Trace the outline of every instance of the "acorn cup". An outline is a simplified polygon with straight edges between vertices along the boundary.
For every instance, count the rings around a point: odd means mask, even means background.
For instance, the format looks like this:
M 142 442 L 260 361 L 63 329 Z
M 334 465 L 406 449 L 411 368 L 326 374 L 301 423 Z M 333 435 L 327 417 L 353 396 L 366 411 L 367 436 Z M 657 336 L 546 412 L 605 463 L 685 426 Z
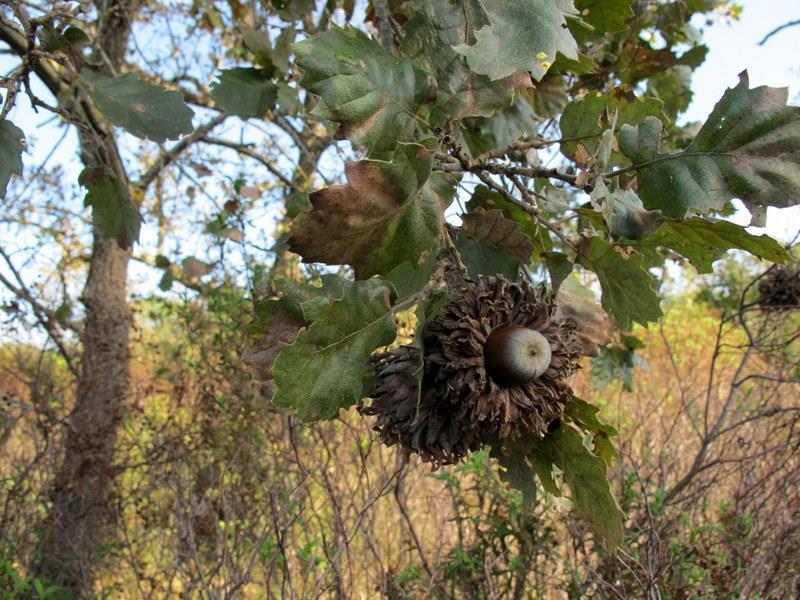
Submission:
M 759 295 L 757 301 L 763 310 L 790 310 L 800 306 L 800 268 L 794 268 L 782 266 L 773 266 L 758 283 L 757 288 Z
M 512 282 L 502 277 L 480 277 L 476 283 L 469 283 L 451 293 L 450 301 L 426 327 L 421 337 L 426 354 L 421 364 L 420 349 L 415 346 L 405 346 L 374 356 L 372 360 L 378 381 L 371 405 L 360 408 L 362 414 L 377 416 L 375 428 L 386 445 L 399 444 L 406 453 L 417 453 L 424 460 L 437 465 L 455 463 L 490 439 L 510 439 L 522 435 L 545 436 L 550 424 L 560 418 L 573 393 L 565 380 L 577 370 L 580 351 L 574 320 L 556 317 L 558 307 L 544 288 L 531 288 L 523 281 Z

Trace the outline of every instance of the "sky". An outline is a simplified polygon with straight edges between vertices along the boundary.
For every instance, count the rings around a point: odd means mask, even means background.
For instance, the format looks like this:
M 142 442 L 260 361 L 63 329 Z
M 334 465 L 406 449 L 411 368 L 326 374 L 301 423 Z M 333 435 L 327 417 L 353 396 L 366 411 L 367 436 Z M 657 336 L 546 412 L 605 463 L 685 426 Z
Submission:
M 800 25 L 785 29 L 768 40 L 763 47 L 757 43 L 773 29 L 787 22 L 800 19 L 800 0 L 736 0 L 743 8 L 740 20 L 729 23 L 716 23 L 710 27 L 703 26 L 704 42 L 710 49 L 705 62 L 695 73 L 693 80 L 694 98 L 685 118 L 690 121 L 704 121 L 726 89 L 738 84 L 738 73 L 747 69 L 751 87 L 766 85 L 773 87 L 788 87 L 790 104 L 800 105 Z M 787 209 L 769 208 L 766 229 L 750 228 L 754 232 L 765 232 L 784 242 L 791 240 L 800 230 L 800 205 Z M 741 224 L 749 223 L 749 215 L 743 210 L 732 219 Z

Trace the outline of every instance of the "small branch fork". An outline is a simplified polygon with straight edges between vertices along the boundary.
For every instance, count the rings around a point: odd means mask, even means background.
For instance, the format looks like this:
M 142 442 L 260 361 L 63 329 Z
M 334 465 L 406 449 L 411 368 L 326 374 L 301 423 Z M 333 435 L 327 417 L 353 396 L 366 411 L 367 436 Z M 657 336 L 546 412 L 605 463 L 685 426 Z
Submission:
M 503 196 L 507 200 L 530 215 L 537 224 L 549 230 L 566 246 L 577 253 L 577 245 L 565 236 L 560 226 L 542 217 L 536 200 L 545 198 L 531 189 L 521 180 L 540 177 L 558 179 L 577 187 L 577 176 L 561 172 L 556 169 L 536 167 L 517 167 L 493 161 L 479 162 L 472 162 L 459 144 L 449 141 L 449 146 L 452 156 L 442 157 L 448 161 L 438 167 L 445 172 L 472 172 L 487 187 Z M 493 174 L 506 177 L 518 191 L 521 198 L 512 193 L 492 177 Z M 584 191 L 591 191 L 590 186 L 584 186 Z

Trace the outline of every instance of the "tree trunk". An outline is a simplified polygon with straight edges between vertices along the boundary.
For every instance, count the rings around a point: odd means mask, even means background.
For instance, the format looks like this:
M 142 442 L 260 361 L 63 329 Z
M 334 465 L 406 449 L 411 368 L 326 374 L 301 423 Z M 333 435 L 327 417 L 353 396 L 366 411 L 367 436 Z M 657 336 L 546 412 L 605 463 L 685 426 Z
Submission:
M 109 496 L 115 474 L 114 457 L 115 442 L 129 385 L 129 333 L 131 321 L 126 295 L 127 271 L 130 253 L 120 248 L 114 239 L 107 240 L 95 229 L 89 271 L 82 299 L 85 309 L 80 377 L 78 381 L 75 406 L 68 420 L 69 426 L 65 436 L 63 460 L 50 492 L 51 507 L 43 529 L 36 573 L 63 586 L 79 598 L 91 595 L 94 568 L 106 544 L 113 541 L 114 515 Z M 99 13 L 96 32 L 95 54 L 117 71 L 124 62 L 131 24 L 139 0 L 110 0 L 96 2 Z M 128 183 L 118 152 L 112 128 L 97 118 L 87 118 L 88 106 L 75 108 L 75 119 L 87 126 L 79 128 L 81 156 L 86 167 L 107 167 L 124 182 Z

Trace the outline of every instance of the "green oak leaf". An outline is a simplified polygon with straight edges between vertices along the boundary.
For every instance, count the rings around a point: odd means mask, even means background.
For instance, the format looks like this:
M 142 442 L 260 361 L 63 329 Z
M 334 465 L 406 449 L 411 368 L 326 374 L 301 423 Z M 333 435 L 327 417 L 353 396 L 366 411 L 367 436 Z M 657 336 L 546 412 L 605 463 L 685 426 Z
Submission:
M 299 333 L 293 344 L 283 347 L 274 364 L 273 373 L 277 388 L 274 398 L 275 405 L 294 409 L 302 420 L 332 419 L 337 416 L 340 408 L 347 408 L 362 398 L 362 372 L 370 355 L 375 349 L 389 344 L 395 339 L 396 331 L 393 316 L 389 310 L 391 293 L 385 282 L 379 279 L 345 284 L 342 298 L 326 307 L 308 329 Z
M 541 440 L 535 440 L 530 457 L 545 489 L 553 489 L 555 483 L 550 472 L 554 464 L 563 472 L 563 480 L 570 489 L 572 502 L 577 513 L 587 518 L 595 530 L 604 537 L 609 548 L 613 550 L 622 540 L 625 515 L 620 509 L 611 491 L 607 475 L 605 462 L 586 448 L 578 431 L 563 423 Z M 556 485 L 556 492 L 560 491 Z
M 564 78 L 559 76 L 547 76 L 535 85 L 533 91 L 523 91 L 524 95 L 529 98 L 529 102 L 534 113 L 541 118 L 551 118 L 556 116 L 562 112 L 569 100 L 567 88 Z
M 633 392 L 633 370 L 636 365 L 635 358 L 633 351 L 627 348 L 618 346 L 601 347 L 599 356 L 592 358 L 590 370 L 592 384 L 599 390 L 603 390 L 614 381 L 618 380 L 622 382 L 624 391 Z
M 680 218 L 690 211 L 702 213 L 721 210 L 730 199 L 739 198 L 749 207 L 792 206 L 800 202 L 800 107 L 787 106 L 787 90 L 763 86 L 750 89 L 747 75 L 744 71 L 737 86 L 727 90 L 691 144 L 682 152 L 671 154 L 658 154 L 661 138 L 661 124 L 649 118 L 635 127 L 626 124 L 619 132 L 619 149 L 637 165 L 638 192 L 647 209 L 660 209 L 666 216 Z
M 573 397 L 571 402 L 565 408 L 564 415 L 583 429 L 594 434 L 599 433 L 604 433 L 609 436 L 614 436 L 618 435 L 617 429 L 610 425 L 603 423 L 597 416 L 600 410 L 599 408 L 577 397 Z
M 454 3 L 448 0 L 426 0 L 413 2 L 414 14 L 404 26 L 405 34 L 402 46 L 402 54 L 432 73 L 437 81 L 437 95 L 431 119 L 433 124 L 439 124 L 448 118 L 457 119 L 473 116 L 491 116 L 495 111 L 512 105 L 515 88 L 531 86 L 530 76 L 523 72 L 514 73 L 500 81 L 493 81 L 486 76 L 475 73 L 468 67 L 465 57 L 454 51 L 453 47 L 467 40 L 474 40 L 474 30 L 489 23 L 480 4 L 472 0 L 462 3 Z
M 192 131 L 192 117 L 194 113 L 185 103 L 181 93 L 173 91 L 168 91 L 158 86 L 146 82 L 131 73 L 110 77 L 85 69 L 81 73 L 87 92 L 96 106 L 113 124 L 123 128 L 134 136 L 162 143 L 168 139 L 176 139 L 181 135 Z
M 583 238 L 579 249 L 578 262 L 596 274 L 600 282 L 602 293 L 601 303 L 604 309 L 611 314 L 622 329 L 629 329 L 634 321 L 645 325 L 649 322 L 658 320 L 662 315 L 656 290 L 656 278 L 644 267 L 644 256 L 634 252 L 627 259 L 611 245 L 598 237 Z
M 562 137 L 565 141 L 561 143 L 561 152 L 570 158 L 574 158 L 579 144 L 584 146 L 592 156 L 597 151 L 601 136 L 610 124 L 611 116 L 618 110 L 618 123 L 637 124 L 647 117 L 660 115 L 661 109 L 661 101 L 651 98 L 637 98 L 630 99 L 608 95 L 591 93 L 581 98 L 573 101 L 566 105 L 559 121 Z
M 138 209 L 131 199 L 127 186 L 116 177 L 111 171 L 104 167 L 91 167 L 83 170 L 79 176 L 78 182 L 88 190 L 84 200 L 84 205 L 92 207 L 93 220 L 95 225 L 106 239 L 114 238 L 122 249 L 129 249 L 138 239 L 142 219 Z
M 25 138 L 24 133 L 9 120 L 3 119 L 0 123 L 0 198 L 4 198 L 9 180 L 12 174 L 22 175 L 22 163 L 21 156 L 25 147 L 24 144 Z
M 575 0 L 575 6 L 580 16 L 580 21 L 592 27 L 592 37 L 597 37 L 610 32 L 617 32 L 626 29 L 628 20 L 635 15 L 632 9 L 633 0 Z
M 535 472 L 528 456 L 531 451 L 533 442 L 531 437 L 521 436 L 504 445 L 500 439 L 492 439 L 490 443 L 491 448 L 490 456 L 496 459 L 501 467 L 500 474 L 501 479 L 509 485 L 522 493 L 523 507 L 528 508 L 534 506 L 537 491 L 536 487 Z
M 392 152 L 399 141 L 407 141 L 411 139 L 416 128 L 415 114 L 432 93 L 426 72 L 418 68 L 408 59 L 400 59 L 388 53 L 374 40 L 357 29 L 335 29 L 294 44 L 297 64 L 305 71 L 301 83 L 306 89 L 321 97 L 311 114 L 341 123 L 340 135 L 367 149 L 370 156 Z
M 642 201 L 633 190 L 616 190 L 610 193 L 600 180 L 592 193 L 593 204 L 599 207 L 603 214 L 611 235 L 614 239 L 625 238 L 631 240 L 641 239 L 646 234 L 654 232 L 665 219 L 660 211 L 645 211 Z
M 277 85 L 269 79 L 265 70 L 254 68 L 231 68 L 233 69 L 222 70 L 218 76 L 219 80 L 212 85 L 211 95 L 216 105 L 222 109 L 232 114 L 243 118 L 260 117 L 274 108 L 277 96 Z
M 316 282 L 299 282 L 289 279 L 279 279 L 274 284 L 275 290 L 279 295 L 281 304 L 294 319 L 310 324 L 320 317 L 324 310 L 334 302 L 341 299 L 348 281 L 340 276 L 333 274 L 322 274 Z
M 575 0 L 575 5 L 580 15 L 580 19 L 571 19 L 569 23 L 570 29 L 581 47 L 589 47 L 591 43 L 598 40 L 608 33 L 618 32 L 626 29 L 628 20 L 635 15 L 632 9 L 633 0 Z
M 391 283 L 396 293 L 397 301 L 403 300 L 409 297 L 423 289 L 430 279 L 436 266 L 436 259 L 437 257 L 435 253 L 429 253 L 427 257 L 422 264 L 415 265 L 409 261 L 405 261 L 394 268 L 386 274 L 385 279 Z
M 786 263 L 790 258 L 789 254 L 777 241 L 766 235 L 752 235 L 744 227 L 727 221 L 714 221 L 698 217 L 682 220 L 668 219 L 652 234 L 644 237 L 637 246 L 659 246 L 671 248 L 687 258 L 695 267 L 699 273 L 711 273 L 713 262 L 721 257 L 728 249 L 742 249 L 760 258 L 779 263 Z
M 542 79 L 554 61 L 558 52 L 569 58 L 577 59 L 577 43 L 567 27 L 566 17 L 578 14 L 571 0 L 485 0 L 483 4 L 490 22 L 475 33 L 476 43 L 472 45 L 460 44 L 454 47 L 455 51 L 464 55 L 471 69 L 494 80 L 502 79 L 517 71 L 530 71 L 537 81 Z
M 559 252 L 543 252 L 541 256 L 545 263 L 549 274 L 553 293 L 558 293 L 560 286 L 572 271 L 574 265 L 567 255 Z
M 571 421 L 581 429 L 592 434 L 595 454 L 605 461 L 607 466 L 611 467 L 614 461 L 619 460 L 620 455 L 609 438 L 619 435 L 616 428 L 601 421 L 597 416 L 599 408 L 577 397 L 573 397 L 572 401 L 566 406 L 564 414 L 566 419 Z
M 315 0 L 270 0 L 272 7 L 276 12 L 280 18 L 286 21 L 291 21 L 301 19 L 314 12 L 316 5 Z
M 502 275 L 510 279 L 516 279 L 519 272 L 519 260 L 505 253 L 494 246 L 477 241 L 462 233 L 456 236 L 454 241 L 463 262 L 466 267 L 471 278 L 475 279 L 480 275 L 494 276 Z
M 292 224 L 289 245 L 291 250 L 301 255 L 306 262 L 323 262 L 329 264 L 350 264 L 355 270 L 356 278 L 364 279 L 376 274 L 385 274 L 406 260 L 419 265 L 438 248 L 444 210 L 455 193 L 450 181 L 440 174 L 431 175 L 433 152 L 422 144 L 399 144 L 391 162 L 370 160 L 347 162 L 347 185 L 334 185 L 309 194 L 313 210 L 301 213 Z

